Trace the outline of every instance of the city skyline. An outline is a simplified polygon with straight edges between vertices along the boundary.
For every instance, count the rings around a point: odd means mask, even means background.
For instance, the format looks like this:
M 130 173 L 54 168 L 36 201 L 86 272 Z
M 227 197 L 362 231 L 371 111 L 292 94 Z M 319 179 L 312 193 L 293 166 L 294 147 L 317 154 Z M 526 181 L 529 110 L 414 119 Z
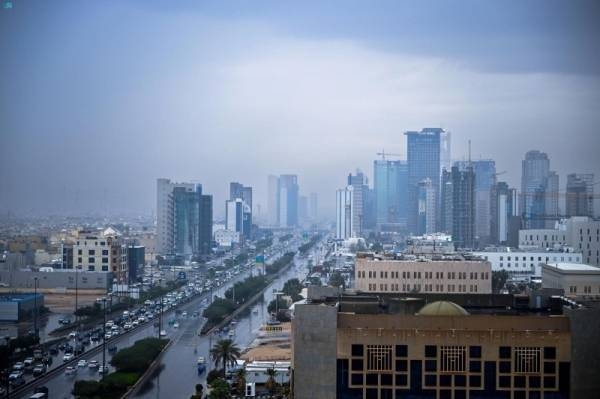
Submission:
M 358 167 L 371 179 L 373 161 L 380 150 L 407 155 L 403 132 L 428 126 L 441 127 L 451 132 L 454 161 L 467 159 L 467 140 L 472 140 L 474 160 L 492 158 L 510 186 L 520 187 L 520 163 L 526 150 L 536 149 L 548 154 L 564 191 L 568 173 L 600 173 L 595 153 L 600 144 L 595 128 L 600 121 L 596 111 L 600 98 L 599 59 L 596 47 L 598 5 L 594 2 L 505 2 L 493 8 L 474 2 L 387 4 L 378 9 L 355 3 L 315 4 L 311 7 L 226 4 L 204 4 L 124 1 L 84 4 L 68 1 L 49 4 L 14 1 L 12 9 L 0 12 L 0 52 L 7 55 L 0 64 L 1 97 L 0 135 L 5 152 L 0 159 L 0 168 L 6 172 L 0 196 L 0 211 L 19 214 L 76 213 L 150 213 L 155 210 L 154 179 L 165 176 L 177 181 L 200 181 L 218 205 L 225 202 L 229 181 L 242 181 L 255 188 L 255 203 L 266 209 L 267 174 L 298 174 L 303 193 L 318 192 L 323 216 L 333 218 L 335 205 L 334 188 L 341 186 L 348 171 Z M 428 21 L 428 30 L 421 29 L 421 21 Z

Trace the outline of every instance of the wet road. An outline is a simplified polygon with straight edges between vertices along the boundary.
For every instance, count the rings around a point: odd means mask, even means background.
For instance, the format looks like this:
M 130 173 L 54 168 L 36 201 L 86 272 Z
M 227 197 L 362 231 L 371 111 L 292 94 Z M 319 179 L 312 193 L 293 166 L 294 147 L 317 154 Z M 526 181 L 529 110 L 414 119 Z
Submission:
M 162 364 L 153 377 L 147 381 L 137 394 L 132 397 L 145 399 L 166 397 L 179 398 L 188 398 L 194 393 L 195 384 L 201 383 L 206 387 L 206 371 L 202 376 L 197 376 L 196 363 L 197 357 L 202 356 L 210 363 L 209 349 L 213 343 L 222 338 L 227 338 L 228 334 L 199 337 L 197 332 L 203 322 L 198 319 L 185 319 L 179 318 L 179 329 L 175 330 L 171 326 L 168 333 L 173 342 L 171 346 L 162 359 Z M 269 302 L 274 299 L 273 289 L 280 290 L 285 282 L 293 277 L 303 279 L 308 271 L 305 260 L 298 259 L 295 261 L 296 267 L 292 266 L 267 288 L 261 301 L 257 302 L 246 315 L 239 317 L 233 338 L 237 345 L 242 349 L 248 346 L 256 337 L 259 329 L 266 321 L 268 317 L 267 307 Z M 212 364 L 207 364 L 207 369 L 211 370 Z M 258 310 L 257 314 L 252 313 L 254 309 Z M 193 353 L 196 347 L 197 353 Z

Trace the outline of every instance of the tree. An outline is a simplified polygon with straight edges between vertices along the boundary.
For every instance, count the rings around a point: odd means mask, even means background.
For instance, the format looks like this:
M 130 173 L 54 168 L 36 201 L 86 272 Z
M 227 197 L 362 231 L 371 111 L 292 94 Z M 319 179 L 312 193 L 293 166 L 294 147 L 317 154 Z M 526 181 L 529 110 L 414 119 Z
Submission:
M 230 399 L 231 397 L 229 384 L 223 378 L 219 378 L 215 380 L 210 384 L 211 391 L 209 395 L 209 399 Z
M 224 368 L 223 369 L 223 378 L 226 374 L 226 370 L 228 365 L 232 366 L 236 366 L 236 361 L 241 355 L 239 347 L 230 339 L 224 339 L 218 341 L 213 347 L 210 351 L 211 358 L 215 364 L 217 368 L 222 364 Z
M 269 392 L 271 396 L 272 396 L 277 386 L 276 380 L 275 378 L 277 374 L 277 371 L 273 368 L 269 368 L 265 371 L 268 376 L 268 378 L 265 385 Z
M 492 288 L 494 293 L 498 293 L 505 285 L 505 284 L 509 277 L 509 273 L 505 270 L 502 270 L 498 271 L 492 271 Z
M 195 392 L 191 397 L 190 399 L 202 399 L 203 395 L 204 386 L 201 384 L 196 384 L 195 387 Z
M 295 302 L 301 299 L 300 292 L 301 292 L 303 287 L 301 283 L 298 278 L 294 278 L 287 281 L 286 282 L 283 287 L 282 292 L 291 297 L 294 302 Z
M 282 298 L 278 296 L 277 295 L 277 299 L 270 301 L 268 305 L 267 310 L 269 313 L 274 313 L 279 310 L 284 310 L 288 308 L 288 304 L 287 301 Z
M 236 371 L 235 380 L 235 384 L 237 391 L 238 395 L 244 395 L 246 387 L 246 369 L 242 368 Z
M 334 272 L 330 277 L 329 282 L 328 284 L 333 287 L 341 287 L 339 286 L 345 287 L 345 280 L 342 275 L 338 272 Z

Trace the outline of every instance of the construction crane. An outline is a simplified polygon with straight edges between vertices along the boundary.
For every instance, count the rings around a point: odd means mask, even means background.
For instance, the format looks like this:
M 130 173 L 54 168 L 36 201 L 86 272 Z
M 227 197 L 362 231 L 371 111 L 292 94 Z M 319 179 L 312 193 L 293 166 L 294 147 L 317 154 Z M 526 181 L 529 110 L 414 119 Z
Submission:
M 492 176 L 496 177 L 507 173 L 507 171 L 500 171 L 502 172 L 493 173 Z
M 402 155 L 403 154 L 393 153 L 386 153 L 385 150 L 382 149 L 382 151 L 377 153 L 376 155 L 380 155 L 382 158 L 382 160 L 385 160 L 385 157 L 386 155 L 390 156 L 394 156 L 401 157 Z

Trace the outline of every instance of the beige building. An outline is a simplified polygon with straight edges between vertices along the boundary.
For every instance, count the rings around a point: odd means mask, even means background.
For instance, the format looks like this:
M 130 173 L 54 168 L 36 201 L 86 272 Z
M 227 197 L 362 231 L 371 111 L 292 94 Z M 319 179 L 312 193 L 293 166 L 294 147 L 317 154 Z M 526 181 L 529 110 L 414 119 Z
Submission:
M 73 266 L 82 270 L 112 272 L 118 282 L 123 282 L 127 281 L 127 248 L 122 241 L 119 233 L 111 228 L 108 228 L 101 232 L 85 231 L 80 231 L 75 239 L 73 246 Z
M 416 314 L 404 311 L 390 314 L 342 311 L 339 306 L 323 303 L 297 306 L 292 328 L 293 392 L 296 399 L 338 398 L 343 399 L 366 398 L 378 399 L 421 398 L 545 398 L 567 399 L 570 391 L 571 334 L 569 319 L 563 315 L 519 314 L 494 315 L 488 314 L 471 314 L 456 303 L 441 301 L 423 306 Z M 341 298 L 341 309 L 345 307 Z
M 545 288 L 556 288 L 563 289 L 565 296 L 575 297 L 590 296 L 600 296 L 600 268 L 593 266 L 583 264 L 567 263 L 542 264 L 542 286 Z
M 428 293 L 469 293 L 486 294 L 492 292 L 491 277 L 492 279 L 491 265 L 488 261 L 458 260 L 401 260 L 387 259 L 374 254 L 358 254 L 356 258 L 355 271 L 356 290 L 367 293 L 409 293 L 413 292 Z

